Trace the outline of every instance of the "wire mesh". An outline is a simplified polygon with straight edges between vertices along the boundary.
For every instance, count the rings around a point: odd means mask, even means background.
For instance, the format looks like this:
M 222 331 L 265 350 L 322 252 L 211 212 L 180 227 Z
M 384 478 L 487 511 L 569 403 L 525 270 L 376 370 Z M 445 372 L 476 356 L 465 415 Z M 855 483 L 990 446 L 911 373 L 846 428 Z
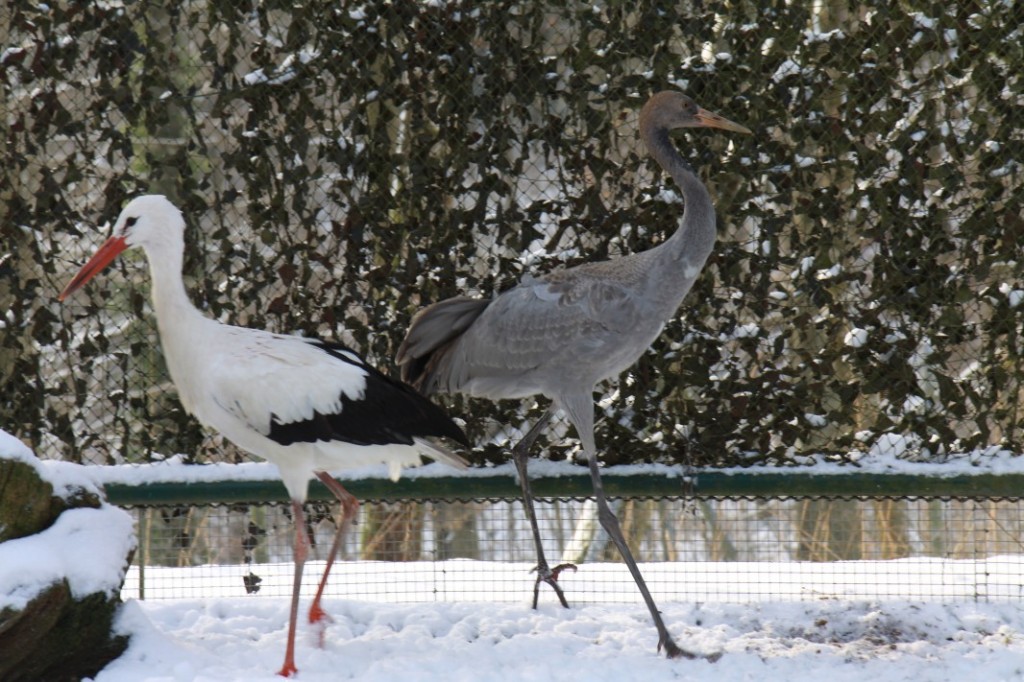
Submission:
M 735 601 L 898 598 L 928 600 L 1019 600 L 1024 598 L 1024 500 L 921 498 L 674 498 L 613 500 L 626 535 L 653 594 L 660 601 Z M 532 597 L 535 554 L 532 537 L 519 502 L 502 501 L 363 502 L 357 522 L 346 531 L 340 557 L 325 592 L 329 597 L 390 602 L 451 601 L 528 602 Z M 136 508 L 141 544 L 124 589 L 124 596 L 160 599 L 257 595 L 285 597 L 291 594 L 293 525 L 287 505 Z M 571 601 L 578 603 L 638 603 L 635 584 L 599 526 L 591 499 L 546 499 L 538 501 L 538 518 L 549 563 L 576 562 L 578 572 L 564 571 L 561 581 Z M 335 528 L 329 508 L 311 504 L 308 516 L 315 549 L 304 576 L 303 591 L 310 596 L 314 593 Z M 553 594 L 541 590 L 541 601 L 555 603 Z

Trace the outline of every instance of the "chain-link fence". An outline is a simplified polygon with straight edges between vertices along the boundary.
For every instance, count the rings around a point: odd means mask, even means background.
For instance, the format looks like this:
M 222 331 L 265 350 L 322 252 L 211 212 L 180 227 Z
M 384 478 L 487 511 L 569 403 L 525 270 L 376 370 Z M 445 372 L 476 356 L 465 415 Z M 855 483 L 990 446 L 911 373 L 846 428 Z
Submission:
M 851 598 L 964 601 L 1024 600 L 1024 504 L 1020 499 L 817 497 L 723 497 L 623 499 L 613 501 L 649 587 L 660 601 L 739 602 Z M 336 568 L 326 593 L 331 597 L 388 602 L 456 601 L 525 602 L 531 599 L 536 559 L 532 536 L 519 502 L 481 498 L 472 500 L 365 501 L 356 524 L 347 531 Z M 293 585 L 292 547 L 294 528 L 287 504 L 137 507 L 139 546 L 124 589 L 125 597 L 161 598 L 204 598 L 253 595 L 288 597 Z M 577 563 L 578 572 L 565 571 L 561 580 L 572 603 L 641 603 L 633 579 L 598 523 L 592 499 L 542 499 L 536 507 L 548 561 Z M 315 592 L 335 529 L 332 507 L 311 505 L 308 521 L 315 548 L 303 584 L 309 595 Z M 554 592 L 544 589 L 544 599 L 556 604 Z
M 696 131 L 675 139 L 710 188 L 720 217 L 717 249 L 683 307 L 648 353 L 599 401 L 598 441 L 608 462 L 657 460 L 707 464 L 798 461 L 803 454 L 878 451 L 933 458 L 958 449 L 1021 448 L 1024 150 L 1024 10 L 1014 2 L 638 2 L 302 2 L 195 0 L 177 3 L 113 2 L 4 3 L 0 60 L 4 160 L 0 185 L 0 422 L 43 455 L 85 461 L 139 461 L 154 452 L 225 456 L 223 443 L 207 437 L 180 408 L 161 362 L 141 259 L 129 259 L 62 307 L 53 298 L 101 239 L 101 227 L 137 192 L 166 193 L 182 208 L 189 224 L 185 278 L 195 304 L 224 322 L 342 339 L 387 371 L 412 313 L 422 305 L 459 293 L 491 295 L 528 273 L 650 248 L 675 230 L 684 210 L 670 181 L 649 161 L 637 137 L 637 112 L 650 93 L 673 87 L 756 132 L 744 137 Z M 544 405 L 454 400 L 446 404 L 467 421 L 477 461 L 504 459 L 507 433 L 537 415 Z M 547 449 L 557 459 L 573 449 L 564 430 L 553 430 Z

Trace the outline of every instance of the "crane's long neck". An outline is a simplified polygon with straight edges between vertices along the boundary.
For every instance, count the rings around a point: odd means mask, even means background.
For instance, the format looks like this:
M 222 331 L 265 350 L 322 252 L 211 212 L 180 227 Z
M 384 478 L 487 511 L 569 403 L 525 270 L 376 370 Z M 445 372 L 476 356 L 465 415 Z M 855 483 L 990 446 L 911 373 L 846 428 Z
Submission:
M 715 212 L 709 193 L 692 168 L 671 143 L 667 128 L 648 126 L 640 131 L 650 153 L 664 170 L 669 173 L 682 192 L 685 204 L 684 213 L 679 229 L 659 248 L 659 256 L 675 261 L 686 279 L 694 279 L 713 250 L 716 234 Z

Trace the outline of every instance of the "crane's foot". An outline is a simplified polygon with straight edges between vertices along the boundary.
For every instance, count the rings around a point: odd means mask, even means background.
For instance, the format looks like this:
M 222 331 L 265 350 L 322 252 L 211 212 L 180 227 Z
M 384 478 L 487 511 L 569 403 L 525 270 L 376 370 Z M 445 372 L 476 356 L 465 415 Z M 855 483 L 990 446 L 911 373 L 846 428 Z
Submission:
M 559 577 L 562 571 L 570 568 L 573 572 L 577 572 L 577 565 L 570 563 L 562 563 L 550 569 L 545 563 L 536 567 L 531 571 L 537 573 L 537 578 L 535 583 L 534 592 L 533 608 L 536 609 L 539 595 L 539 587 L 541 582 L 548 584 L 555 592 L 561 604 L 565 608 L 569 608 L 569 605 L 562 589 L 558 582 Z
M 681 648 L 669 637 L 664 637 L 659 640 L 658 649 L 659 653 L 663 648 L 668 659 L 676 659 L 680 658 L 684 659 L 693 660 L 700 658 L 712 663 L 716 662 L 723 656 L 722 652 L 717 652 L 710 654 L 701 655 L 690 652 Z
M 664 650 L 666 656 L 670 659 L 683 658 L 692 660 L 698 656 L 677 646 L 671 638 L 664 638 L 659 641 L 658 648 L 659 652 Z
M 551 580 L 556 581 L 558 580 L 560 574 L 563 570 L 570 569 L 575 573 L 578 569 L 576 565 L 572 563 L 562 563 L 553 568 L 549 570 Z

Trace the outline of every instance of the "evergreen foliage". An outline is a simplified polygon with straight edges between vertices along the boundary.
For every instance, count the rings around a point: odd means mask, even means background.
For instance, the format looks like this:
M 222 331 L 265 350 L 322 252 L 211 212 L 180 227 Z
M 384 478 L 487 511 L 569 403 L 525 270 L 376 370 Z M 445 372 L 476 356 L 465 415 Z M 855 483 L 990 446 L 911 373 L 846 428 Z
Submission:
M 694 130 L 676 140 L 711 189 L 720 218 L 717 250 L 683 307 L 639 364 L 606 389 L 596 437 L 607 462 L 671 461 L 695 464 L 794 463 L 815 452 L 845 456 L 873 449 L 922 458 L 991 447 L 1022 450 L 1024 171 L 1024 18 L 1015 2 L 720 2 L 365 2 L 195 0 L 179 3 L 62 2 L 10 5 L 0 69 L 4 162 L 0 168 L 0 423 L 44 455 L 91 461 L 143 461 L 155 452 L 202 456 L 229 451 L 184 414 L 162 366 L 142 263 L 127 260 L 61 307 L 54 296 L 101 240 L 101 227 L 135 193 L 165 193 L 184 210 L 189 224 L 186 280 L 196 304 L 224 322 L 345 340 L 387 371 L 412 313 L 427 303 L 464 292 L 491 296 L 526 274 L 651 247 L 675 229 L 683 210 L 670 180 L 647 158 L 636 133 L 637 112 L 650 93 L 673 87 L 756 132 L 747 138 Z M 480 460 L 504 460 L 509 437 L 544 408 L 529 401 L 497 404 L 454 398 L 446 404 L 466 420 Z M 553 428 L 549 456 L 569 456 L 573 442 Z

